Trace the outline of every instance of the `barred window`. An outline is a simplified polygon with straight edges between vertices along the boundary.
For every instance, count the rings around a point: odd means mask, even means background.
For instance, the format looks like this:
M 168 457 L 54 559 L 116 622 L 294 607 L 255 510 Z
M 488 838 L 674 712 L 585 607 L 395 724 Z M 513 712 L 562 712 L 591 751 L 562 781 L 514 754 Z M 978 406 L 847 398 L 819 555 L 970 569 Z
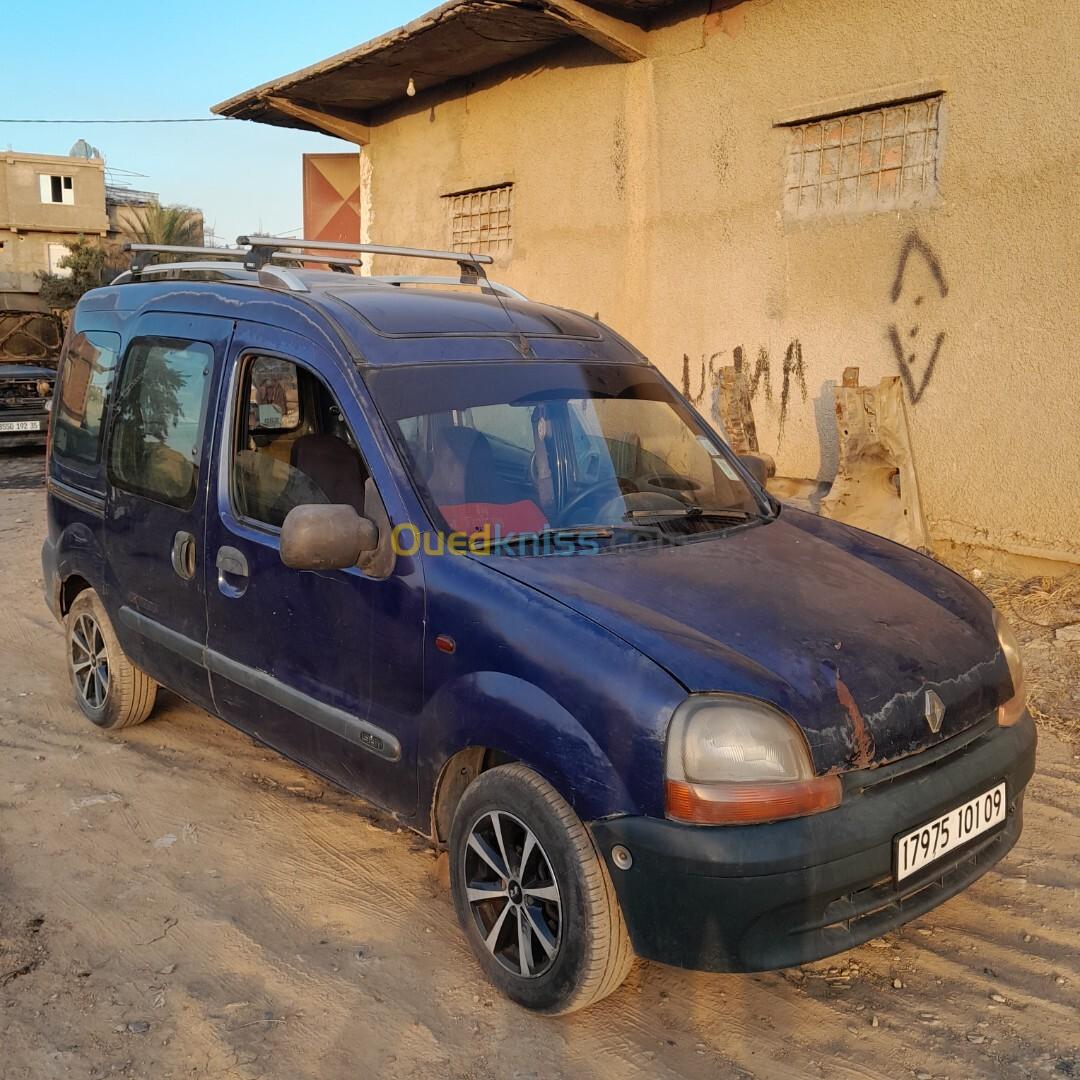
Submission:
M 512 244 L 512 184 L 503 184 L 444 196 L 448 206 L 451 243 L 453 249 L 479 253 L 508 254 Z
M 784 187 L 784 209 L 787 216 L 800 218 L 863 210 L 881 210 L 914 206 L 936 194 L 938 177 L 939 123 L 941 94 L 907 102 L 862 110 L 823 119 L 790 124 Z

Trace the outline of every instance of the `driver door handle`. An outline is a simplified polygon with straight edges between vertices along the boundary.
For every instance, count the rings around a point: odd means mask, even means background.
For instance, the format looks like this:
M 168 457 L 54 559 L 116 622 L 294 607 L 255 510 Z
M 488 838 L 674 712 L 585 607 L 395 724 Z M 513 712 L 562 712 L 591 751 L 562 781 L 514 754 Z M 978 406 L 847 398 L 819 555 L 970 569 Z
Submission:
M 249 566 L 245 555 L 235 547 L 223 546 L 217 551 L 216 566 L 218 570 L 218 587 L 223 594 L 232 598 L 241 597 L 246 591 L 249 578 Z

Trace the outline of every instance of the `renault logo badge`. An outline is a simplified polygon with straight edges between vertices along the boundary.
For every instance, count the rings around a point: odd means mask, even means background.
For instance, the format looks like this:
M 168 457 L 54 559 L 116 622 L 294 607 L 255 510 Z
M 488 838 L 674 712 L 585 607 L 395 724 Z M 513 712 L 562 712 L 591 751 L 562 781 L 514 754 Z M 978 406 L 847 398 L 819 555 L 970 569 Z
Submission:
M 927 690 L 925 696 L 925 718 L 932 733 L 936 734 L 941 730 L 945 712 L 945 705 L 934 690 Z

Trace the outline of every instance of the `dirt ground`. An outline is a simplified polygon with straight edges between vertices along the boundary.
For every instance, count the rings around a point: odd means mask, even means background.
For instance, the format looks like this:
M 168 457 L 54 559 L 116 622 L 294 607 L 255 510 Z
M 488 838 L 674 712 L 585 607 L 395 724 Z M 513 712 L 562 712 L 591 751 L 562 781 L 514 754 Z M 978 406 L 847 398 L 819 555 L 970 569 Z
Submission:
M 70 703 L 59 630 L 41 601 L 39 551 L 44 519 L 40 453 L 12 453 L 0 458 L 0 1074 L 3 1080 L 122 1077 L 156 1078 L 545 1078 L 803 1077 L 878 1078 L 1080 1076 L 1080 751 L 1070 686 L 1055 697 L 1053 723 L 1044 731 L 1022 839 L 1010 857 L 967 892 L 898 932 L 827 962 L 755 977 L 693 974 L 639 962 L 623 989 L 592 1010 L 557 1020 L 534 1018 L 492 994 L 460 937 L 437 860 L 419 839 L 206 714 L 166 694 L 152 721 L 113 738 L 91 727 Z M 1080 649 L 1050 628 L 1048 648 Z

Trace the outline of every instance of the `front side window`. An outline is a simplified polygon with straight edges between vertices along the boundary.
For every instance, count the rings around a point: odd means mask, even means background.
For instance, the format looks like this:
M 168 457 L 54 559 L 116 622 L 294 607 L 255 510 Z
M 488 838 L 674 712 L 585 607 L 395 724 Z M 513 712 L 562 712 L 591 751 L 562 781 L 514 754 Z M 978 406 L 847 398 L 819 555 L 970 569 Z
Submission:
M 109 472 L 112 483 L 131 492 L 183 509 L 190 509 L 197 491 L 206 393 L 213 364 L 213 349 L 206 343 L 164 338 L 136 339 L 129 349 L 116 402 L 116 414 L 110 443 Z
M 88 331 L 73 334 L 65 354 L 52 445 L 54 455 L 75 464 L 95 465 L 100 459 L 105 414 L 121 345 L 120 334 L 104 331 Z
M 279 529 L 291 508 L 311 504 L 346 504 L 365 514 L 365 487 L 369 474 L 355 440 L 334 397 L 320 378 L 301 366 L 279 357 L 258 356 L 243 358 L 234 436 L 232 467 L 232 495 L 235 510 L 240 517 Z
M 438 528 L 507 538 L 556 531 L 599 529 L 610 544 L 653 538 L 668 543 L 761 520 L 766 509 L 741 478 L 731 453 L 652 369 L 636 365 L 553 363 L 450 365 L 426 369 L 380 369 L 368 379 L 380 410 L 390 423 L 414 482 Z
M 288 432 L 296 429 L 300 421 L 298 376 L 296 365 L 287 360 L 274 357 L 257 357 L 252 363 L 250 369 L 250 392 L 248 396 L 251 427 L 266 432 Z

